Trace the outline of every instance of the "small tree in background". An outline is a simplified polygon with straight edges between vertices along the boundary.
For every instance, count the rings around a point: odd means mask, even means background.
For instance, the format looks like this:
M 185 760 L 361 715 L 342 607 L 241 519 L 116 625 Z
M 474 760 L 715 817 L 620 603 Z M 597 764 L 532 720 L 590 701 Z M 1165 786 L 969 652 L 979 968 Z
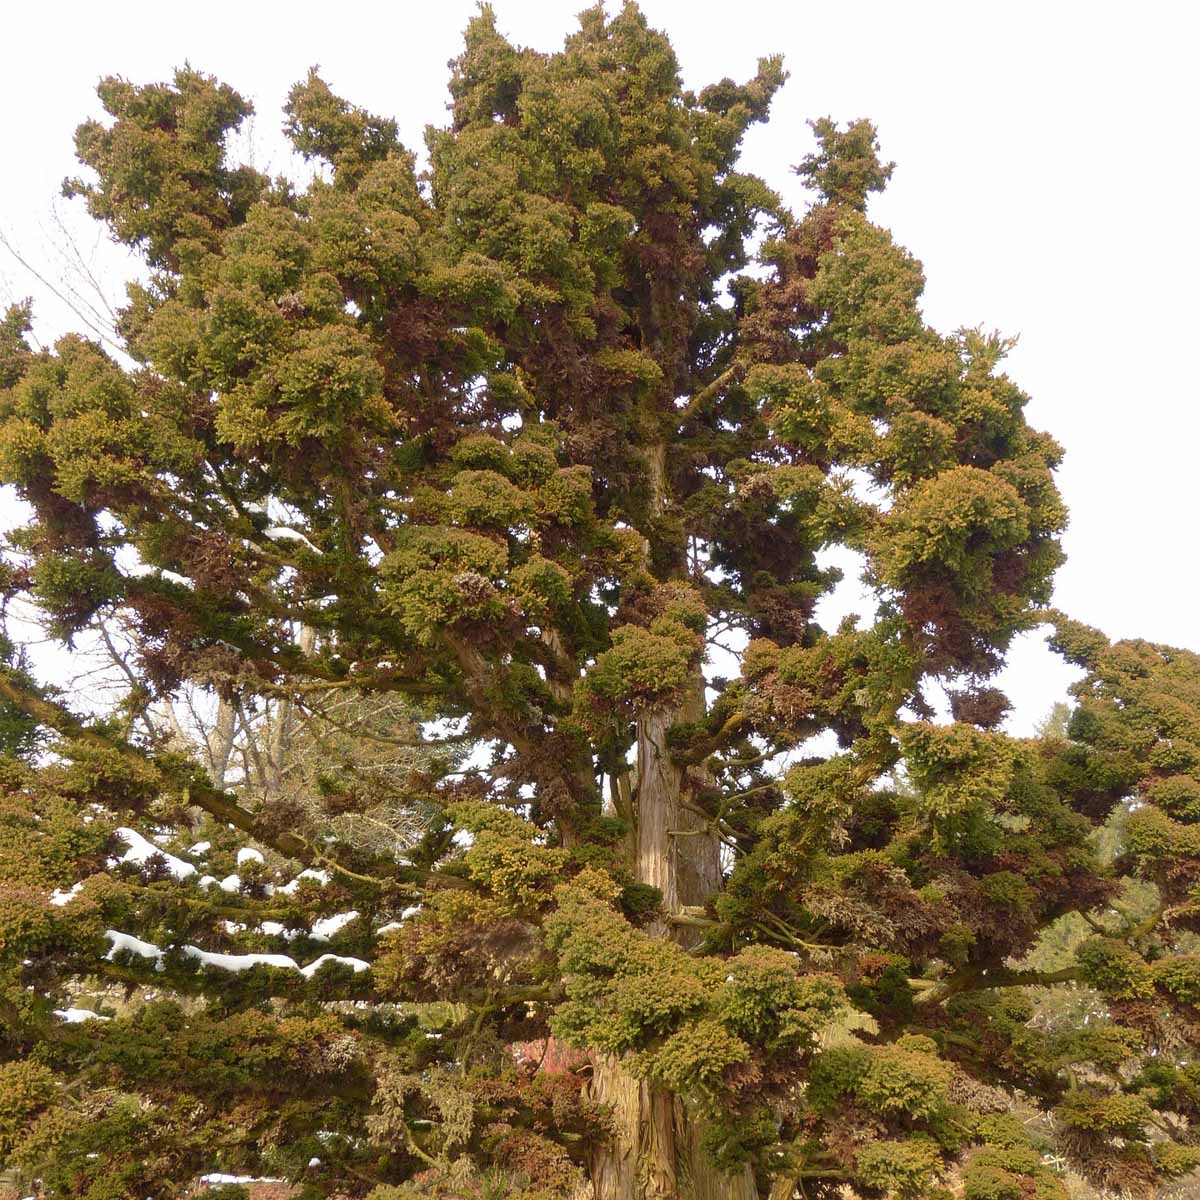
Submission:
M 0 474 L 32 506 L 33 520 L 10 536 L 5 594 L 33 599 L 61 640 L 121 625 L 131 645 L 122 710 L 99 720 L 34 685 L 17 660 L 0 675 L 8 756 L 0 824 L 0 1154 L 58 1197 L 177 1196 L 206 1169 L 283 1175 L 313 1197 L 739 1198 L 964 1196 L 971 1200 L 1064 1196 L 1053 1156 L 1009 1113 L 1015 1099 L 1052 1116 L 1060 1153 L 1103 1184 L 1145 1195 L 1198 1162 L 1200 959 L 1189 952 L 1200 898 L 1200 660 L 1185 651 L 1106 639 L 1047 610 L 1065 514 L 1052 477 L 1061 449 L 1024 422 L 1024 394 L 999 370 L 1007 343 L 973 330 L 940 336 L 920 319 L 921 268 L 864 211 L 888 177 L 869 123 L 815 122 L 818 149 L 797 167 L 812 192 L 802 215 L 737 166 L 740 141 L 784 79 L 780 60 L 764 59 L 754 80 L 684 92 L 668 42 L 630 5 L 611 19 L 593 7 L 557 55 L 514 48 L 483 9 L 453 66 L 451 125 L 428 131 L 429 171 L 419 175 L 392 122 L 351 106 L 312 74 L 289 95 L 287 133 L 324 171 L 305 191 L 226 161 L 225 141 L 251 109 L 232 89 L 188 68 L 164 85 L 100 84 L 110 122 L 81 125 L 76 144 L 90 177 L 67 185 L 149 268 L 120 318 L 131 369 L 77 336 L 35 354 L 17 309 L 0 332 Z M 989 683 L 1014 635 L 1047 622 L 1084 676 L 1071 717 L 1026 740 L 998 731 L 1008 703 Z M 862 553 L 878 609 L 824 630 L 813 611 L 839 578 L 819 557 L 839 545 Z M 1086 986 L 1099 996 L 1086 1026 L 1036 1020 L 1030 988 Z M 203 696 L 212 724 L 203 754 L 150 717 L 179 695 Z M 93 977 L 141 997 L 123 1015 L 82 1021 L 68 999 Z M 1094 835 L 1131 795 L 1116 854 Z M 954 721 L 937 723 L 925 694 L 936 683 L 950 691 Z

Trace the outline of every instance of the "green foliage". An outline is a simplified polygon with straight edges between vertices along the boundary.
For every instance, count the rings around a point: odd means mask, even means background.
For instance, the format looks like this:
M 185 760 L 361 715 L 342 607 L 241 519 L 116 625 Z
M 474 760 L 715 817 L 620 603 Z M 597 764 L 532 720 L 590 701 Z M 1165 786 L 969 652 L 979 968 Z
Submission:
M 867 1069 L 855 1088 L 856 1095 L 869 1109 L 881 1115 L 903 1112 L 918 1120 L 933 1117 L 946 1102 L 946 1087 L 951 1076 L 948 1068 L 935 1057 L 936 1047 L 925 1039 L 920 1039 L 920 1044 L 910 1047 L 901 1042 L 895 1046 L 883 1047 L 871 1053 Z
M 0 1064 L 0 1093 L 4 1098 L 0 1105 L 0 1153 L 9 1157 L 19 1140 L 19 1136 L 35 1117 L 52 1107 L 59 1083 L 47 1067 L 34 1061 L 13 1061 Z
M 948 1086 L 953 1076 L 950 1067 L 937 1057 L 937 1046 L 925 1037 L 906 1037 L 897 1043 L 878 1047 L 837 1047 L 821 1055 L 815 1062 L 809 1088 L 810 1101 L 819 1109 L 833 1108 L 842 1098 L 852 1098 L 878 1117 L 902 1115 L 909 1121 L 927 1122 L 939 1116 L 949 1103 Z
M 877 157 L 879 148 L 875 127 L 867 120 L 852 121 L 844 132 L 828 116 L 811 122 L 819 147 L 818 153 L 807 156 L 796 169 L 810 187 L 819 192 L 827 202 L 842 204 L 861 210 L 865 208 L 868 193 L 883 190 L 895 164 L 881 165 Z
M 768 1059 L 784 1060 L 811 1052 L 817 1037 L 844 1007 L 844 995 L 836 979 L 822 974 L 801 975 L 790 955 L 765 947 L 750 947 L 723 963 L 691 958 L 678 947 L 633 927 L 611 905 L 613 890 L 605 877 L 589 869 L 556 890 L 558 909 L 546 923 L 551 946 L 559 956 L 568 998 L 558 1009 L 552 1028 L 565 1039 L 612 1054 L 633 1051 L 632 1070 L 698 1101 L 715 1104 L 732 1094 L 735 1069 L 749 1060 L 753 1045 Z
M 1133 1141 L 1145 1140 L 1145 1126 L 1150 1116 L 1147 1104 L 1141 1096 L 1117 1093 L 1103 1093 L 1088 1089 L 1077 1089 L 1067 1095 L 1058 1110 L 1059 1118 L 1072 1129 L 1086 1133 L 1120 1137 Z
M 868 1188 L 877 1189 L 886 1196 L 902 1200 L 928 1195 L 939 1170 L 941 1161 L 937 1147 L 925 1139 L 911 1138 L 902 1140 L 870 1142 L 857 1155 L 857 1179 Z
M 1027 1143 L 1022 1133 L 1018 1141 L 1005 1138 L 1002 1145 L 988 1144 L 969 1156 L 963 1174 L 963 1200 L 1019 1200 L 1029 1194 L 1041 1200 L 1065 1200 L 1066 1192 L 1061 1182 L 1054 1177 L 1042 1161 L 1042 1157 Z
M 481 802 L 452 805 L 447 814 L 460 827 L 473 835 L 473 841 L 462 858 L 468 877 L 478 882 L 507 909 L 517 912 L 536 907 L 543 902 L 549 889 L 561 876 L 567 857 L 564 850 L 531 845 L 536 829 L 515 815 Z
M 76 131 L 79 159 L 100 176 L 97 185 L 70 180 L 65 189 L 68 195 L 84 195 L 91 213 L 109 224 L 115 236 L 133 246 L 143 247 L 148 262 L 155 267 L 175 268 L 184 258 L 213 248 L 221 232 L 241 222 L 266 181 L 246 167 L 230 169 L 224 163 L 224 138 L 252 113 L 252 106 L 229 87 L 187 67 L 176 72 L 172 84 L 139 87 L 113 76 L 102 81 L 97 90 L 106 111 L 115 121 L 109 128 L 90 120 Z
M 958 809 L 997 803 L 1006 792 L 1010 781 L 1011 755 L 1005 740 L 962 723 L 946 726 L 921 723 L 906 728 L 903 746 L 906 762 L 915 787 L 922 791 L 924 800 L 934 816 L 951 815 Z

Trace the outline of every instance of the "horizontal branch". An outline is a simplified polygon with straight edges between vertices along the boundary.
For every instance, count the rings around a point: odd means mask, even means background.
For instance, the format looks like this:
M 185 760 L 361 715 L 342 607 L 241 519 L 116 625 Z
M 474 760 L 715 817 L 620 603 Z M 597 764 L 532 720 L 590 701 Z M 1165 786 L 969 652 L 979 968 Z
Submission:
M 990 971 L 984 968 L 959 973 L 939 983 L 934 983 L 925 994 L 917 997 L 914 1002 L 918 1006 L 925 1007 L 939 1004 L 955 995 L 999 988 L 1029 986 L 1052 986 L 1062 983 L 1079 981 L 1082 977 L 1081 967 L 1076 966 L 1048 972 L 1028 970 L 999 969 Z M 929 987 L 930 981 L 914 979 L 911 984 Z
M 389 865 L 388 877 L 361 874 L 342 865 L 326 851 L 316 849 L 306 838 L 287 830 L 278 830 L 261 823 L 254 813 L 240 805 L 233 794 L 214 787 L 201 771 L 191 776 L 182 787 L 184 799 L 216 819 L 243 831 L 267 847 L 307 867 L 324 867 L 351 885 L 364 886 L 379 890 L 393 883 L 406 883 L 471 890 L 475 884 L 464 878 L 414 866 Z M 42 725 L 73 741 L 117 753 L 128 760 L 157 770 L 164 791 L 173 784 L 152 756 L 142 752 L 121 739 L 88 726 L 63 705 L 46 699 L 17 684 L 8 674 L 0 671 L 0 696 L 19 706 Z
M 697 906 L 685 906 L 681 910 L 667 914 L 664 918 L 668 924 L 682 927 L 709 928 L 718 927 L 723 923 L 706 915 L 704 909 Z

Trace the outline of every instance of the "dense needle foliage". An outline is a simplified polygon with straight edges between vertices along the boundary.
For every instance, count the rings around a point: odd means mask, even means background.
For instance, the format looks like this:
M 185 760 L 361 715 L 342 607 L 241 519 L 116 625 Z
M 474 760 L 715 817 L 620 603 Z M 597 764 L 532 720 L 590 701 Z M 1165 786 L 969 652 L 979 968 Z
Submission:
M 298 153 L 321 166 L 305 190 L 229 162 L 225 145 L 251 108 L 233 89 L 189 68 L 164 85 L 100 84 L 107 120 L 78 129 L 83 178 L 66 185 L 149 269 L 120 317 L 127 363 L 80 336 L 35 352 L 22 308 L 0 326 L 0 476 L 31 506 L 32 520 L 11 534 L 0 583 L 8 600 L 35 602 L 56 638 L 84 644 L 118 620 L 130 639 L 125 700 L 101 718 L 34 680 L 9 642 L 0 684 L 0 1157 L 56 1197 L 174 1197 L 211 1169 L 284 1176 L 310 1196 L 612 1198 L 835 1196 L 1055 1200 L 1065 1163 L 1142 1196 L 1200 1163 L 1200 659 L 1184 650 L 1108 640 L 1047 608 L 1066 515 L 1052 477 L 1062 450 L 1027 423 L 997 335 L 934 332 L 920 317 L 921 265 L 866 214 L 889 175 L 869 123 L 814 122 L 818 150 L 797 165 L 811 200 L 801 214 L 737 165 L 740 142 L 785 78 L 774 57 L 749 81 L 684 92 L 668 42 L 630 5 L 611 18 L 594 7 L 556 55 L 514 48 L 482 9 L 452 67 L 450 124 L 428 131 L 424 172 L 390 120 L 356 109 L 312 73 L 289 94 L 285 128 Z M 278 712 L 274 751 L 303 763 L 288 787 L 215 771 L 141 719 L 186 689 L 231 713 Z M 1026 740 L 1000 732 L 1008 702 L 989 682 L 1015 634 L 1045 624 L 1083 676 L 1068 723 Z M 862 553 L 878 609 L 825 630 L 813 610 L 839 579 L 821 553 L 839 545 Z M 1079 1028 L 1035 1019 L 1043 988 L 1091 990 L 1093 1019 Z M 1087 923 L 1052 971 L 1025 961 L 1064 920 Z M 1015 1104 L 1048 1115 L 1049 1143 L 1011 1114 Z M 70 1007 L 85 986 L 101 997 L 97 1020 Z M 949 722 L 929 706 L 939 684 L 953 700 Z

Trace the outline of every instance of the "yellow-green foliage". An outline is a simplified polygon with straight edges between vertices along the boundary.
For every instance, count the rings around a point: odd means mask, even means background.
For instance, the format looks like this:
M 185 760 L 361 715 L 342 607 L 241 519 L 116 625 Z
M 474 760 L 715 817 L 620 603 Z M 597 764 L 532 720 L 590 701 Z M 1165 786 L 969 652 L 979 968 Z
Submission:
M 1077 957 L 1084 970 L 1084 977 L 1101 992 L 1118 1000 L 1150 997 L 1154 990 L 1154 978 L 1152 972 L 1135 950 L 1120 942 L 1096 938 L 1086 942 L 1077 949 Z
M 537 830 L 515 815 L 484 803 L 464 804 L 452 806 L 448 813 L 458 826 L 472 834 L 472 841 L 462 860 L 469 877 L 480 884 L 508 910 L 519 912 L 536 908 L 545 902 L 549 890 L 561 874 L 568 858 L 564 850 L 531 844 Z
M 949 1103 L 948 1087 L 952 1076 L 951 1068 L 937 1056 L 937 1046 L 926 1037 L 907 1036 L 896 1043 L 877 1047 L 859 1046 L 836 1047 L 822 1054 L 815 1062 L 809 1092 L 812 1103 L 819 1109 L 830 1108 L 847 1098 L 862 1104 L 869 1112 L 881 1117 L 902 1116 L 910 1121 L 928 1122 L 939 1116 Z
M 1094 1089 L 1080 1088 L 1068 1093 L 1057 1110 L 1058 1118 L 1071 1128 L 1086 1134 L 1097 1134 L 1120 1137 L 1134 1142 L 1147 1140 L 1146 1125 L 1152 1115 L 1144 1097 L 1118 1092 L 1102 1092 Z
M 558 1006 L 553 1027 L 565 1039 L 609 1053 L 637 1052 L 631 1061 L 636 1071 L 695 1098 L 715 1102 L 730 1082 L 729 1069 L 749 1060 L 752 1046 L 767 1057 L 810 1053 L 817 1036 L 846 1004 L 839 982 L 826 974 L 801 974 L 792 956 L 766 947 L 750 947 L 726 961 L 690 957 L 681 948 L 636 929 L 614 908 L 615 888 L 603 874 L 587 868 L 570 884 L 556 888 L 557 908 L 545 924 L 563 973 L 568 1000 Z
M 941 726 L 923 722 L 909 724 L 903 730 L 901 743 L 906 765 L 923 807 L 934 821 L 951 827 L 954 820 L 974 810 L 988 812 L 1004 799 L 1012 779 L 1012 751 L 1007 739 L 963 723 Z
M 947 1086 L 950 1080 L 950 1069 L 936 1057 L 937 1047 L 926 1038 L 910 1037 L 893 1046 L 880 1047 L 871 1052 L 866 1071 L 856 1085 L 855 1094 L 870 1110 L 884 1116 L 902 1112 L 918 1120 L 932 1118 L 947 1102 Z
M 482 620 L 501 616 L 504 604 L 493 583 L 508 563 L 505 545 L 477 533 L 437 526 L 414 526 L 404 531 L 395 550 L 383 563 L 387 602 L 417 639 L 430 642 L 440 629 L 462 618 Z
M 926 1139 L 910 1138 L 902 1140 L 884 1140 L 867 1143 L 858 1153 L 856 1163 L 856 1177 L 862 1184 L 896 1200 L 910 1200 L 929 1195 L 941 1168 L 941 1157 L 936 1145 Z
M 595 662 L 575 686 L 575 708 L 581 724 L 592 733 L 601 734 L 615 719 L 628 718 L 657 704 L 678 703 L 690 681 L 703 645 L 706 611 L 698 595 L 685 585 L 668 584 L 657 587 L 646 599 L 647 624 L 622 624 L 611 631 L 611 646 L 598 655 Z
M 0 1154 L 7 1156 L 11 1153 L 21 1133 L 37 1115 L 51 1106 L 62 1083 L 46 1066 L 31 1060 L 18 1060 L 0 1064 Z

